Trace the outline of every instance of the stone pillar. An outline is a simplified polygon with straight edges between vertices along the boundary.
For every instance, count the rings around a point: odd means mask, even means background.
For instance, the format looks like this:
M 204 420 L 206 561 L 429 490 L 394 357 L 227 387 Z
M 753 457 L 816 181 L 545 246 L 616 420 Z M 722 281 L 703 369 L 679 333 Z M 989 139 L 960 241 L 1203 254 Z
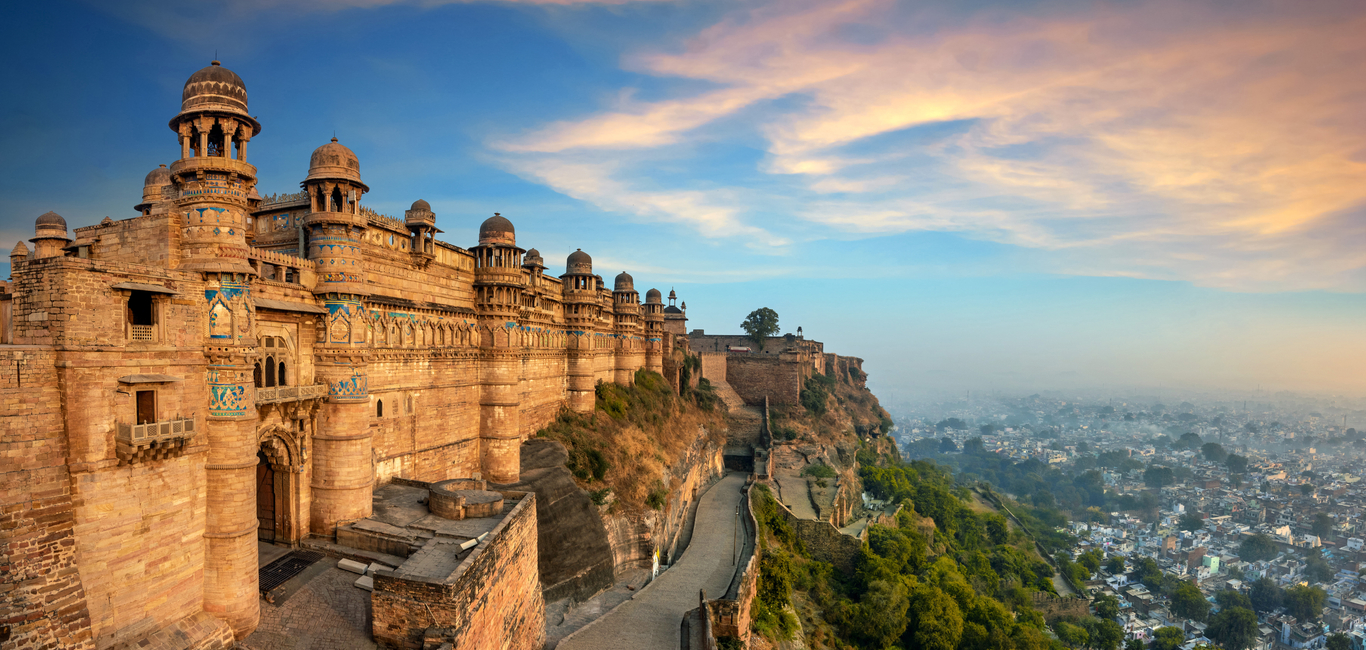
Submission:
M 519 355 L 510 348 L 487 348 L 481 351 L 480 374 L 480 447 L 482 478 L 493 483 L 514 483 L 520 477 L 520 391 L 519 378 L 520 362 Z
M 204 584 L 204 610 L 227 623 L 239 641 L 254 630 L 259 620 L 258 565 L 255 473 L 257 462 L 255 395 L 251 359 L 256 355 L 250 289 L 243 275 L 226 273 L 208 274 L 205 293 L 210 321 L 210 336 L 207 347 L 209 403 L 206 431 L 208 454 L 206 461 L 206 562 Z
M 368 392 L 368 367 L 364 345 L 366 324 L 360 297 L 329 293 L 324 301 L 329 312 L 325 335 L 319 338 L 327 343 L 315 351 L 315 376 L 329 386 L 329 396 L 320 409 L 317 429 L 313 435 L 311 529 L 316 534 L 334 536 L 336 526 L 371 516 L 374 478 L 372 451 L 371 409 Z

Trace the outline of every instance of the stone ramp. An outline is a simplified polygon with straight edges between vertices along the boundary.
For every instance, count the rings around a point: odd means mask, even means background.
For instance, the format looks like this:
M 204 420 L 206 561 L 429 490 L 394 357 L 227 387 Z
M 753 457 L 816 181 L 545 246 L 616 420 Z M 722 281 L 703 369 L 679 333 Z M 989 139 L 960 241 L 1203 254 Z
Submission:
M 717 483 L 703 495 L 699 503 L 695 530 L 688 550 L 680 560 L 632 598 L 596 621 L 566 638 L 556 647 L 560 650 L 624 650 L 653 649 L 666 650 L 680 647 L 680 623 L 687 612 L 697 607 L 699 590 L 704 588 L 710 598 L 720 597 L 728 589 L 736 568 L 733 558 L 733 542 L 735 514 L 746 478 L 744 474 L 732 473 Z
M 733 416 L 739 411 L 749 408 L 757 415 L 757 410 L 751 407 L 747 407 L 740 395 L 726 381 L 715 381 L 709 380 L 717 394 L 730 410 Z

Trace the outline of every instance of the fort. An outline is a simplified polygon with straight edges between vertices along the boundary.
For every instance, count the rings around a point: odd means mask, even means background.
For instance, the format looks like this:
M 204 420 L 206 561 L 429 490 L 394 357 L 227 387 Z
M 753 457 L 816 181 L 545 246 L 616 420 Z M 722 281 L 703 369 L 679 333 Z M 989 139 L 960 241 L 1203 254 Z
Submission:
M 335 138 L 315 149 L 297 193 L 261 196 L 247 148 L 263 127 L 249 111 L 243 79 L 216 61 L 190 76 L 170 125 L 181 157 L 148 173 L 134 217 L 71 230 L 53 211 L 37 217 L 34 237 L 11 251 L 12 279 L 0 294 L 1 455 L 5 458 L 0 523 L 7 590 L 0 594 L 15 648 L 227 647 L 254 631 L 260 616 L 258 540 L 294 545 L 310 537 L 404 549 L 405 564 L 375 573 L 375 638 L 386 646 L 420 647 L 430 633 L 461 648 L 538 647 L 545 623 L 536 564 L 535 494 L 500 488 L 520 480 L 520 445 L 564 409 L 592 411 L 598 382 L 630 383 L 641 368 L 680 382 L 677 349 L 687 350 L 685 306 L 651 288 L 642 303 L 631 276 L 620 272 L 609 287 L 584 251 L 569 253 L 563 274 L 553 276 L 538 251 L 519 248 L 512 222 L 496 213 L 479 226 L 477 243 L 467 249 L 437 239 L 439 221 L 428 202 L 416 199 L 401 217 L 382 216 L 361 203 L 368 190 L 357 156 Z M 393 498 L 414 509 L 411 522 L 374 508 Z M 453 490 L 451 479 L 480 490 Z

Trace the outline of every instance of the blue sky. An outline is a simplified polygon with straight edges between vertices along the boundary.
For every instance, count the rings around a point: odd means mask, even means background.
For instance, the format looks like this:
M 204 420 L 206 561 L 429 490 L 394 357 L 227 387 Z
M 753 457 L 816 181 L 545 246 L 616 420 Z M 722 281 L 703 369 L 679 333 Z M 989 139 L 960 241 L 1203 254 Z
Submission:
M 144 174 L 179 154 L 169 121 L 185 78 L 216 56 L 247 83 L 251 110 L 265 127 L 248 150 L 264 193 L 296 191 L 312 149 L 335 135 L 361 159 L 369 207 L 396 215 L 418 197 L 431 201 L 447 241 L 469 247 L 481 220 L 497 210 L 515 222 L 521 245 L 539 248 L 557 272 L 575 247 L 591 253 L 602 276 L 630 270 L 640 287 L 678 288 L 696 328 L 732 332 L 747 312 L 764 305 L 840 353 L 865 357 L 877 391 L 890 394 L 1107 385 L 1366 391 L 1362 247 L 1366 239 L 1366 41 L 1366 10 L 1358 3 L 1132 2 L 898 3 L 887 0 L 703 2 L 659 0 L 508 2 L 251 0 L 236 3 L 50 2 L 7 8 L 0 48 L 0 239 L 29 239 L 34 217 L 54 209 L 74 227 L 133 216 Z

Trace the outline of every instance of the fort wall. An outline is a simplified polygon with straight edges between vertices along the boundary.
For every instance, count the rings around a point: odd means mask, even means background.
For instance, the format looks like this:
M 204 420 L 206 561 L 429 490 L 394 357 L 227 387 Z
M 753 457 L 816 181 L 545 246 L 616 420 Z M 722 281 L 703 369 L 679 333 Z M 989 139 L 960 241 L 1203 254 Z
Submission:
M 727 357 L 727 381 L 746 403 L 753 406 L 762 406 L 766 395 L 772 405 L 790 405 L 800 403 L 800 393 L 804 379 L 810 375 L 810 367 L 794 359 L 737 355 L 732 354 Z
M 375 574 L 372 598 L 374 638 L 383 648 L 422 649 L 425 642 L 450 644 L 463 650 L 539 650 L 545 642 L 544 606 L 539 583 L 535 494 L 522 492 L 503 492 L 504 499 L 518 498 L 518 502 L 448 577 L 430 579 L 383 569 Z

